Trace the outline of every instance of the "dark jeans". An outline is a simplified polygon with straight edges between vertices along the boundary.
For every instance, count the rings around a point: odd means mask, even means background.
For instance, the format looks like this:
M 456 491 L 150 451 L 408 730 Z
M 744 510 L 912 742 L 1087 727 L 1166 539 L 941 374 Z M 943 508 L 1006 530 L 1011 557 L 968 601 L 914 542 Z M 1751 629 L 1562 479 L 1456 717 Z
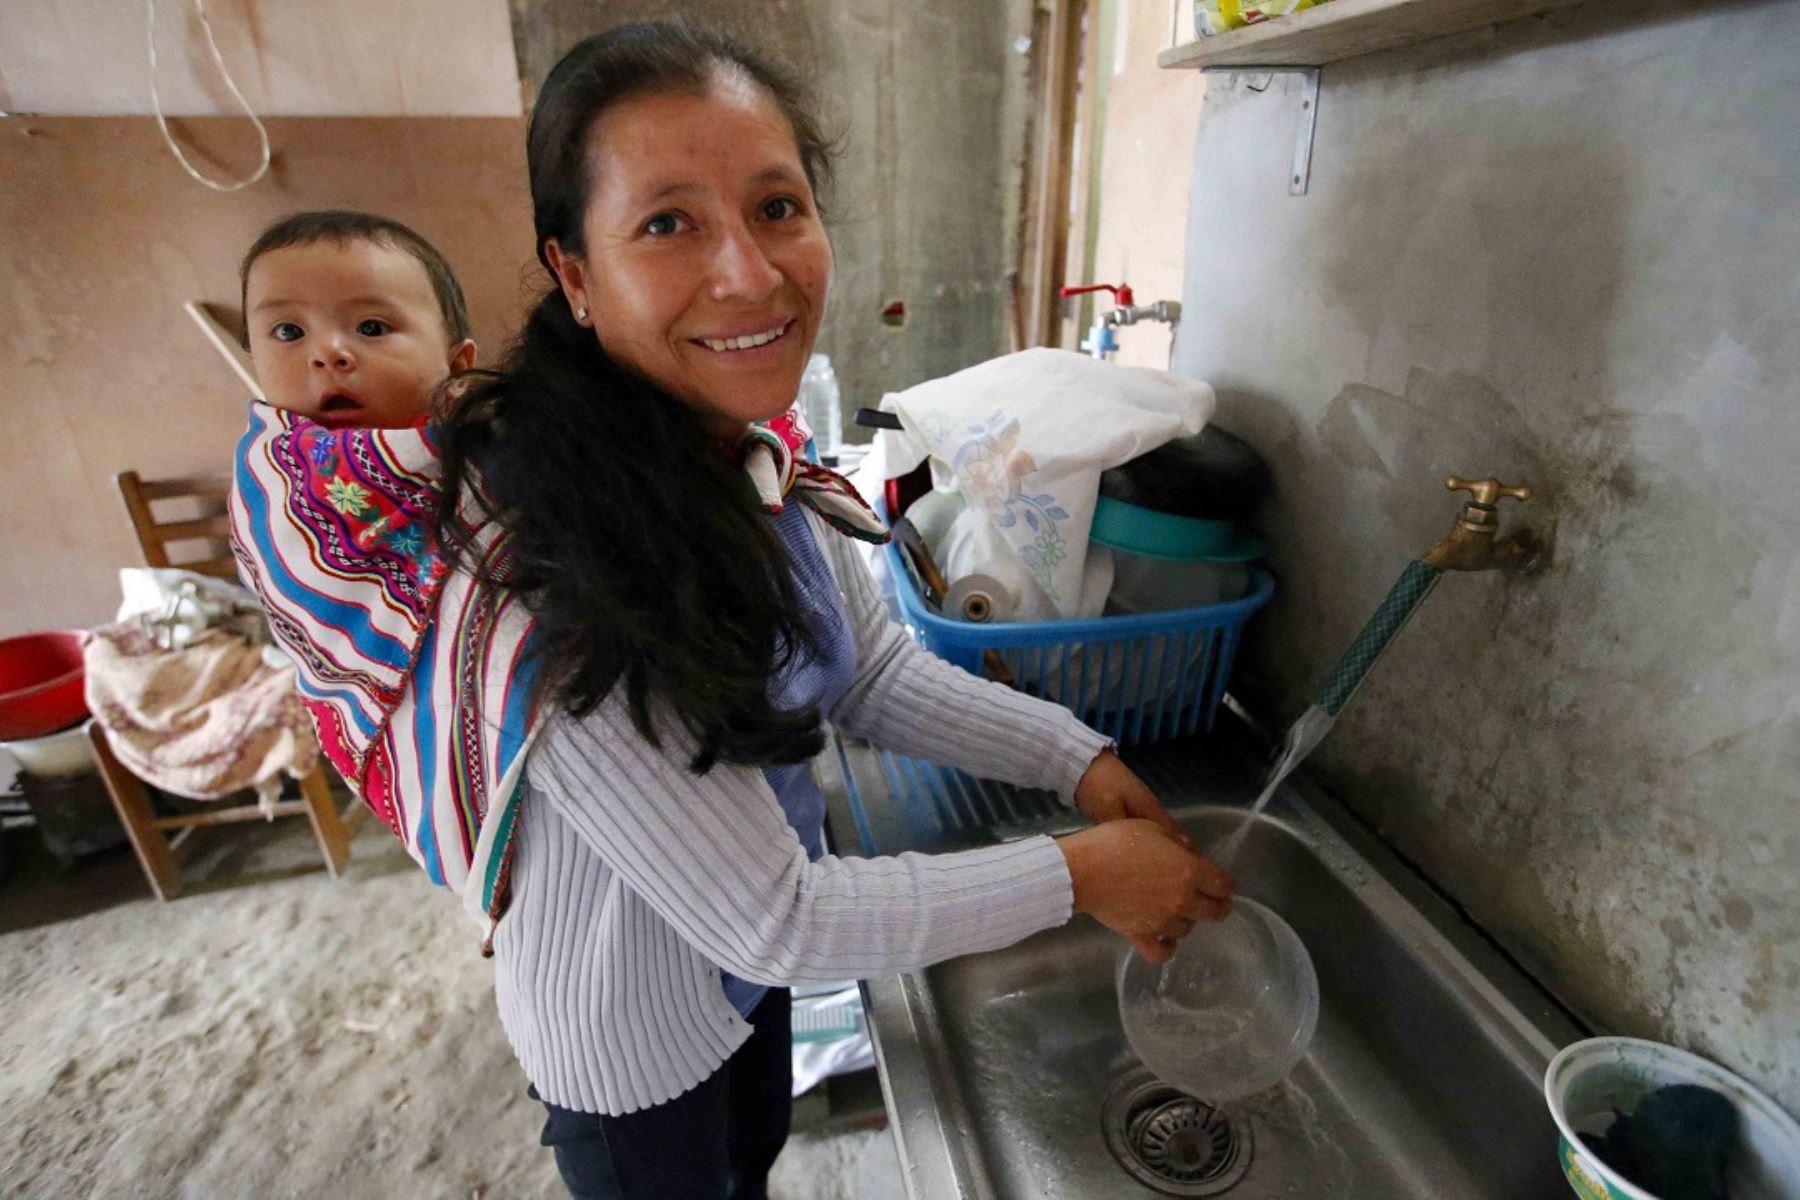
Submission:
M 549 1113 L 540 1142 L 554 1149 L 558 1170 L 575 1200 L 765 1200 L 768 1173 L 788 1136 L 791 1101 L 790 993 L 785 989 L 771 989 L 749 1017 L 753 1034 L 714 1074 L 689 1091 L 665 1103 L 624 1116 L 604 1116 L 573 1111 L 543 1101 Z

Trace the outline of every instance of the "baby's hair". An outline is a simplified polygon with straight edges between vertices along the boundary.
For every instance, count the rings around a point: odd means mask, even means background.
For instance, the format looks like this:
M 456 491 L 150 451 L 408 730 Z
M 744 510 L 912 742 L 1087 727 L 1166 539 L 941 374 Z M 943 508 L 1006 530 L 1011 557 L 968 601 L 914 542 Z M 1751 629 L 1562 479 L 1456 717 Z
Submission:
M 265 229 L 247 251 L 240 265 L 240 304 L 247 310 L 247 282 L 251 267 L 261 256 L 276 250 L 328 240 L 341 245 L 357 241 L 367 241 L 405 252 L 415 258 L 425 269 L 438 302 L 451 345 L 459 344 L 470 336 L 470 326 L 462 290 L 447 261 L 428 241 L 400 222 L 374 214 L 345 210 L 319 210 L 296 213 L 282 219 Z

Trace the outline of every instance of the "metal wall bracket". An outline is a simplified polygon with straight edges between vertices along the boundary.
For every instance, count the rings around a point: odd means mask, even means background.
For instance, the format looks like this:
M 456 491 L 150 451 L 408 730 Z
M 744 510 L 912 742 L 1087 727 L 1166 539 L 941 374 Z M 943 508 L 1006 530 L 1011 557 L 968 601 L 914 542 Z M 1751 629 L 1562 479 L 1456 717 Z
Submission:
M 1310 164 L 1320 93 L 1320 68 L 1285 66 L 1231 66 L 1204 68 L 1204 74 L 1298 74 L 1301 81 L 1301 108 L 1298 119 L 1293 157 L 1288 183 L 1289 195 L 1300 196 L 1307 194 L 1310 178 Z

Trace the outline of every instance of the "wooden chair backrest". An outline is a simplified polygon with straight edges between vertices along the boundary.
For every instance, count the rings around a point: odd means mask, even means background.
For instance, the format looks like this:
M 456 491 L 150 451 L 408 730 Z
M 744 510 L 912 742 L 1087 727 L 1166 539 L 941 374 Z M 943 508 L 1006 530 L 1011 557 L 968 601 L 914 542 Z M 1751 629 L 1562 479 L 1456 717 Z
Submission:
M 134 470 L 117 474 L 116 481 L 139 542 L 146 565 L 153 567 L 176 567 L 236 582 L 238 578 L 237 565 L 230 548 L 227 500 L 231 481 L 225 476 L 181 478 L 146 482 Z M 168 519 L 159 519 L 154 508 L 161 504 Z M 180 559 L 170 554 L 171 546 L 183 547 Z

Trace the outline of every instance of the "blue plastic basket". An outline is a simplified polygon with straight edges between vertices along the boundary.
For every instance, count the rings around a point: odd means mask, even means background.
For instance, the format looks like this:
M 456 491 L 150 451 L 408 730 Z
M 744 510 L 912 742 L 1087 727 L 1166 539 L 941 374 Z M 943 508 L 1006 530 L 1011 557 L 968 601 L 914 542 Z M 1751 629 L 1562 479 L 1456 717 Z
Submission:
M 1237 601 L 1151 613 L 1053 621 L 973 623 L 945 618 L 928 609 L 895 543 L 886 548 L 903 619 L 913 637 L 935 654 L 971 672 L 983 675 L 986 651 L 995 651 L 1020 691 L 1062 704 L 1092 727 L 1121 744 L 1147 743 L 1187 736 L 1212 727 L 1216 711 L 1223 698 L 1246 620 L 1269 601 L 1275 584 L 1267 570 L 1253 567 L 1250 593 Z

